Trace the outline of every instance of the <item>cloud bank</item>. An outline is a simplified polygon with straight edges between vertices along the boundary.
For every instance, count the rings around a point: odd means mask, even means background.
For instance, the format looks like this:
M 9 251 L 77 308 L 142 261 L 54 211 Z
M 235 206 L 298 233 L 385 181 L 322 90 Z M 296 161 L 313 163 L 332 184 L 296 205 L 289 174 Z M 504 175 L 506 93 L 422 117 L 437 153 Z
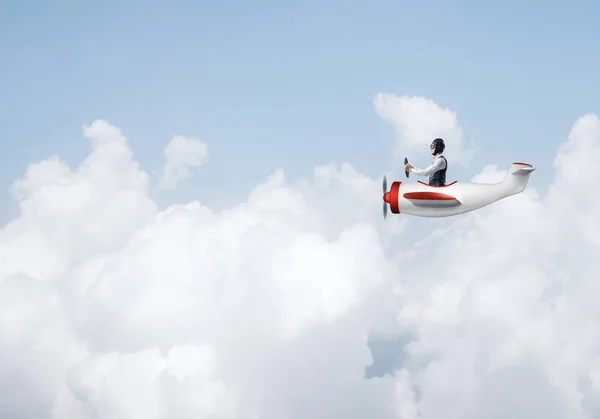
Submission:
M 448 220 L 445 227 L 413 245 L 401 234 L 412 222 L 400 216 L 381 221 L 381 179 L 370 179 L 345 163 L 315 168 L 312 178 L 291 182 L 280 169 L 236 206 L 217 213 L 198 202 L 172 206 L 160 213 L 149 195 L 150 177 L 135 160 L 121 131 L 105 121 L 96 121 L 83 131 L 93 146 L 90 155 L 75 169 L 56 158 L 30 165 L 12 189 L 22 208 L 20 217 L 3 227 L 0 241 L 0 418 L 98 419 L 237 418 L 243 419 L 362 418 L 438 419 L 517 418 L 579 419 L 600 415 L 600 344 L 597 270 L 600 241 L 600 199 L 591 193 L 587 182 L 600 182 L 600 172 L 594 165 L 575 173 L 571 168 L 600 155 L 600 121 L 594 114 L 579 118 L 555 159 L 556 176 L 546 197 L 532 189 L 474 213 Z M 365 370 L 374 361 L 367 342 L 372 337 L 402 338 L 398 364 L 384 376 L 365 378 Z M 485 176 L 495 176 L 491 166 Z

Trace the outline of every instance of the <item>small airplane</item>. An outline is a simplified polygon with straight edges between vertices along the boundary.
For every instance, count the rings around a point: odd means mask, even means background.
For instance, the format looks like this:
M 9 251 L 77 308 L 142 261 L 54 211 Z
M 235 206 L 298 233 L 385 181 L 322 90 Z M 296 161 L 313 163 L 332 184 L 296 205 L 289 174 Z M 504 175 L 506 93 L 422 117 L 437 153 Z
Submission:
M 502 182 L 494 184 L 474 183 L 459 183 L 455 181 L 444 186 L 433 186 L 421 181 L 414 183 L 403 183 L 395 180 L 387 191 L 387 180 L 385 175 L 383 181 L 383 215 L 385 220 L 387 216 L 388 205 L 393 214 L 404 214 L 422 217 L 446 217 L 466 213 L 483 207 L 505 198 L 522 192 L 526 187 L 530 175 L 535 169 L 532 165 L 514 161 Z M 404 172 L 408 179 L 409 174 Z M 405 163 L 409 162 L 405 157 Z

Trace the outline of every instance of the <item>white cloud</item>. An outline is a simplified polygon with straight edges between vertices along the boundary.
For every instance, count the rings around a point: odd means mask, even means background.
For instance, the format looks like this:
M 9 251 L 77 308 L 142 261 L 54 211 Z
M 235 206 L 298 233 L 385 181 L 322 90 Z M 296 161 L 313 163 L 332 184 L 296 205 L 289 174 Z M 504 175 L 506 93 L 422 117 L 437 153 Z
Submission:
M 446 144 L 446 150 L 444 154 L 448 160 L 466 165 L 476 151 L 473 147 L 465 144 L 463 130 L 459 123 L 455 112 L 449 109 L 440 106 L 430 99 L 422 97 L 400 96 L 392 94 L 378 93 L 373 101 L 377 114 L 392 125 L 396 134 L 395 151 L 398 157 L 405 157 L 411 152 L 428 153 L 430 145 L 433 139 L 439 137 L 443 138 Z
M 158 349 L 151 348 L 135 353 L 113 353 L 91 356 L 74 368 L 70 374 L 70 378 L 58 390 L 52 414 L 58 418 L 93 417 L 130 418 L 159 418 L 230 417 L 235 412 L 232 398 L 219 378 L 215 376 L 215 352 L 209 347 L 198 345 L 185 345 L 171 347 L 166 354 L 161 354 Z
M 484 167 L 483 171 L 472 177 L 471 182 L 478 183 L 500 183 L 505 177 L 508 169 L 499 170 L 497 164 L 491 164 Z
M 597 297 L 600 287 L 594 275 L 598 268 L 600 199 L 586 185 L 600 182 L 600 173 L 591 169 L 578 179 L 570 167 L 600 152 L 600 123 L 594 115 L 580 119 L 556 159 L 556 179 L 547 196 L 540 197 L 531 189 L 478 211 L 446 222 L 441 229 L 414 246 L 402 235 L 387 230 L 395 220 L 403 232 L 413 227 L 412 219 L 391 215 L 385 223 L 381 219 L 381 179 L 370 179 L 346 164 L 317 167 L 312 179 L 291 183 L 280 169 L 253 191 L 246 202 L 218 213 L 196 201 L 159 212 L 148 195 L 148 176 L 135 161 L 121 132 L 99 120 L 84 131 L 94 145 L 89 157 L 76 169 L 54 158 L 29 167 L 13 189 L 21 204 L 21 217 L 2 229 L 0 248 L 0 417 L 23 418 L 258 418 L 396 418 L 413 419 L 503 417 L 585 418 L 600 414 L 600 369 Z M 364 379 L 365 368 L 373 362 L 366 340 L 371 332 L 388 336 L 401 335 L 410 342 L 402 348 L 398 370 L 380 378 Z M 488 166 L 478 179 L 488 180 L 498 175 L 496 167 Z
M 165 162 L 159 188 L 164 189 L 174 189 L 181 181 L 191 177 L 191 172 L 190 168 L 200 166 L 205 162 L 208 157 L 208 148 L 205 142 L 192 137 L 174 136 L 164 149 Z

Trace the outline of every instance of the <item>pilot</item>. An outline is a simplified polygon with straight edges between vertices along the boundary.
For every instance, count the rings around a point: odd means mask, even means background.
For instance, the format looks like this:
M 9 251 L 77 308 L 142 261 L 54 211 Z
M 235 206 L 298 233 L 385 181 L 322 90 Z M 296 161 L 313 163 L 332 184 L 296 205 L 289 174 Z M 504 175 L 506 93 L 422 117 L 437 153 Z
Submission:
M 405 171 L 411 172 L 417 175 L 424 176 L 429 176 L 429 185 L 434 186 L 444 186 L 446 183 L 447 162 L 445 158 L 442 154 L 445 148 L 444 140 L 440 138 L 435 138 L 430 146 L 431 153 L 434 157 L 431 165 L 425 169 L 419 169 L 415 168 L 409 164 L 405 164 Z

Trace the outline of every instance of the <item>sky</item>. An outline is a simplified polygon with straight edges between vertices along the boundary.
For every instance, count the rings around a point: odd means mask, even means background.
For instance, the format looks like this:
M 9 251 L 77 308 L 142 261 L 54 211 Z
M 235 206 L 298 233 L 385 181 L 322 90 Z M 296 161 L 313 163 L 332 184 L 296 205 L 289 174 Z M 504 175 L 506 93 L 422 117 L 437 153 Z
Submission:
M 582 419 L 600 416 L 600 370 L 596 274 L 600 244 L 600 201 L 587 186 L 600 182 L 600 105 L 598 4 L 591 2 L 366 2 L 176 2 L 31 2 L 3 1 L 0 19 L 0 119 L 1 135 L 0 186 L 3 190 L 0 216 L 0 418 L 121 419 L 205 418 L 234 419 L 365 418 L 435 419 L 518 418 Z M 381 178 L 405 180 L 401 163 L 405 156 L 419 168 L 430 163 L 428 144 L 436 135 L 447 139 L 448 180 L 498 182 L 514 160 L 536 166 L 525 192 L 464 216 L 437 219 L 381 215 Z
M 545 186 L 553 153 L 579 115 L 598 111 L 598 55 L 594 53 L 598 34 L 595 2 L 503 2 L 496 4 L 468 2 L 289 2 L 279 5 L 268 2 L 179 2 L 170 8 L 163 2 L 78 2 L 66 1 L 49 3 L 5 1 L 0 22 L 0 47 L 3 58 L 0 73 L 2 143 L 5 151 L 0 162 L 0 185 L 5 191 L 28 163 L 56 153 L 73 164 L 88 152 L 80 128 L 100 117 L 117 125 L 126 133 L 142 164 L 151 171 L 159 170 L 164 144 L 175 134 L 195 136 L 211 142 L 212 157 L 195 181 L 205 181 L 201 197 L 216 206 L 230 205 L 276 168 L 283 167 L 294 177 L 309 174 L 313 165 L 347 159 L 364 172 L 374 176 L 388 170 L 400 172 L 399 161 L 388 152 L 393 135 L 389 126 L 374 112 L 373 97 L 379 93 L 425 97 L 456 112 L 466 137 L 481 149 L 467 168 L 452 167 L 448 176 L 465 181 L 488 164 L 508 165 L 515 160 L 533 161 L 539 169 L 536 186 Z M 429 150 L 400 150 L 421 167 L 427 164 Z M 186 191 L 160 200 L 163 207 L 171 198 L 194 199 L 201 193 L 189 183 Z M 3 194 L 4 219 L 16 214 Z

